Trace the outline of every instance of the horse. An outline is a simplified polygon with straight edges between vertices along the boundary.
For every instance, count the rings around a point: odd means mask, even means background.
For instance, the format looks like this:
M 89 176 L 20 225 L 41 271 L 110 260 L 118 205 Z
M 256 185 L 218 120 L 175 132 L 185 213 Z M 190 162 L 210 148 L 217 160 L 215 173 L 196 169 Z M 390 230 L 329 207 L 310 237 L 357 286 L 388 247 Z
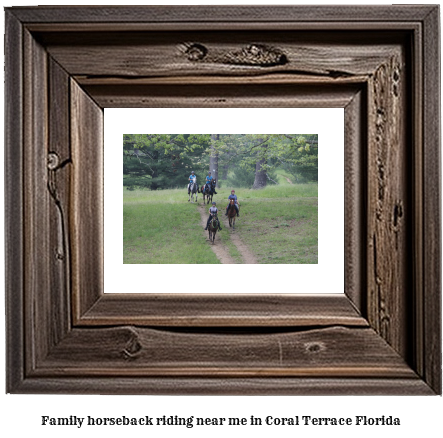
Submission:
M 235 221 L 237 213 L 237 211 L 235 207 L 235 201 L 236 200 L 232 199 L 230 201 L 228 213 L 229 226 L 235 229 Z M 238 203 L 238 207 L 240 207 Z
M 201 187 L 199 192 L 202 193 L 203 197 L 203 203 L 205 203 L 210 204 L 208 203 L 212 202 L 214 191 L 215 191 L 216 181 L 217 180 L 213 179 L 210 184 L 207 184 Z M 205 197 L 206 197 L 207 201 L 206 203 Z
M 209 204 L 211 202 L 212 202 L 216 184 L 216 180 L 214 178 L 208 186 L 207 184 L 208 190 L 206 193 L 207 200 L 207 204 Z
M 193 203 L 194 201 L 193 202 L 194 193 L 196 197 L 196 201 L 197 203 L 198 191 L 198 187 L 196 183 L 195 182 L 191 182 L 188 187 L 188 193 L 189 197 L 188 202 L 192 200 Z
M 219 221 L 216 213 L 212 215 L 212 218 L 208 226 L 209 235 L 209 239 L 214 245 L 215 240 L 215 236 L 217 231 L 219 227 Z
M 199 187 L 201 186 L 198 187 L 198 193 L 201 193 L 203 197 L 203 203 L 205 203 L 205 191 L 206 185 L 202 185 L 204 186 Z

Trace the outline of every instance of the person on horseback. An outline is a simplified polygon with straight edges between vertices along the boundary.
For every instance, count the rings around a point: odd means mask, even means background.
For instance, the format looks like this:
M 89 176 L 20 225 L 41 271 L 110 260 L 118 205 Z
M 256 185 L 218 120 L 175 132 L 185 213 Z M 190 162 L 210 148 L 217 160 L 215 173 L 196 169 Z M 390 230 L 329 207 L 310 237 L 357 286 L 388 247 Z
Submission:
M 196 183 L 196 174 L 195 176 L 194 171 L 192 171 L 190 177 L 189 175 L 189 179 L 188 190 L 189 190 L 191 183 Z
M 226 215 L 227 217 L 230 206 L 230 200 L 233 199 L 235 203 L 234 205 L 236 209 L 237 215 L 237 217 L 239 217 L 239 213 L 238 202 L 237 196 L 235 194 L 235 190 L 233 190 L 232 189 L 231 194 L 228 198 L 229 202 L 226 208 L 225 217 Z
M 217 214 L 218 210 L 216 207 L 216 202 L 212 202 L 212 205 L 209 210 L 209 218 L 208 218 L 205 230 L 207 230 L 210 222 L 212 219 L 214 214 Z M 221 232 L 222 229 L 220 225 L 220 223 L 218 220 L 218 227 Z
M 205 193 L 207 188 L 209 190 L 213 180 L 213 176 L 212 178 L 211 173 L 209 170 L 207 177 L 206 175 L 206 180 L 205 191 Z M 218 194 L 217 193 L 214 188 L 214 194 Z

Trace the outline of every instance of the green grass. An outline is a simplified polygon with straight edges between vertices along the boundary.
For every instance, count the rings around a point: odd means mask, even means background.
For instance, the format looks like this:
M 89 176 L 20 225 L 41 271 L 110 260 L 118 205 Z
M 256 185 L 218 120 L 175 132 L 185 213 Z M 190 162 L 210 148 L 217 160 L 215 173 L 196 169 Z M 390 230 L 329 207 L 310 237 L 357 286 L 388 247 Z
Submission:
M 200 215 L 196 204 L 187 203 L 187 195 L 183 196 L 183 191 L 171 190 L 156 191 L 152 192 L 148 190 L 124 191 L 124 250 L 123 261 L 127 264 L 179 263 L 183 264 L 206 263 L 220 263 L 210 247 L 205 242 L 200 224 Z
M 223 245 L 225 245 L 228 250 L 229 254 L 233 259 L 238 264 L 242 263 L 242 258 L 241 253 L 240 253 L 235 245 L 230 238 L 229 231 L 228 232 L 229 226 L 222 224 L 222 231 L 217 233 L 217 237 L 218 235 Z
M 241 204 L 240 217 L 236 222 L 236 231 L 261 263 L 298 264 L 318 264 L 318 184 L 290 184 L 286 180 L 287 184 L 269 186 L 261 190 L 241 189 L 235 191 Z
M 309 184 L 291 184 L 287 182 L 260 190 L 237 189 L 236 193 L 241 204 L 240 217 L 236 222 L 236 232 L 255 255 L 260 263 L 286 263 L 307 264 L 318 263 L 318 185 L 313 183 Z M 196 204 L 189 203 L 185 188 L 176 190 L 164 190 L 154 191 L 144 190 L 124 191 L 124 263 L 220 263 L 205 240 L 200 223 L 200 215 Z M 223 227 L 223 231 L 217 233 L 221 241 L 228 249 L 231 256 L 237 263 L 241 263 L 241 255 L 229 237 L 231 230 L 227 227 Z M 214 197 L 221 214 L 224 213 L 231 187 L 217 189 L 218 193 Z M 203 199 L 199 196 L 200 205 Z
M 243 239 L 254 253 L 260 263 L 281 263 L 314 264 L 318 263 L 318 211 L 317 198 L 275 198 L 270 202 L 257 198 L 248 200 L 243 203 L 241 209 L 241 219 L 238 223 L 237 228 Z
M 277 178 L 276 182 L 277 181 L 279 185 L 290 185 L 294 183 L 294 177 L 289 173 L 282 169 L 278 169 L 276 170 Z M 289 182 L 288 180 L 289 178 Z

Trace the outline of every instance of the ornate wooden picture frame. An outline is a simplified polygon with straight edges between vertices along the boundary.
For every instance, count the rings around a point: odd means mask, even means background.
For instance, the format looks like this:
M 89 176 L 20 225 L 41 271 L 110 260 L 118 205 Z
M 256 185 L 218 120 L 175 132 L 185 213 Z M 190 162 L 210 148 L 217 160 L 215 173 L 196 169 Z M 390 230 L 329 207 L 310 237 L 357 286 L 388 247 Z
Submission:
M 5 139 L 7 354 L 7 393 L 277 394 L 441 394 L 440 209 L 440 135 L 439 6 L 309 7 L 199 7 L 46 7 L 6 8 Z M 103 108 L 107 107 L 342 107 L 345 113 L 345 294 L 319 295 L 157 295 L 148 289 L 143 295 L 103 294 Z

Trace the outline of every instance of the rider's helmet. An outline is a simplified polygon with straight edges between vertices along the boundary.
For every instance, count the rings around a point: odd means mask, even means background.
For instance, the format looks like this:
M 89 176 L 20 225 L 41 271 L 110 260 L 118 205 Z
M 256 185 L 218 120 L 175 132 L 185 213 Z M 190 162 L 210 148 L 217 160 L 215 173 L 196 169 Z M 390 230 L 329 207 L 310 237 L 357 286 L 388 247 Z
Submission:
M 232 190 L 231 193 L 235 193 L 235 190 Z
M 211 175 L 211 172 L 209 170 L 208 175 Z
M 194 174 L 194 171 L 191 171 L 191 174 Z
M 212 205 L 216 205 L 216 201 L 215 203 L 213 200 Z

